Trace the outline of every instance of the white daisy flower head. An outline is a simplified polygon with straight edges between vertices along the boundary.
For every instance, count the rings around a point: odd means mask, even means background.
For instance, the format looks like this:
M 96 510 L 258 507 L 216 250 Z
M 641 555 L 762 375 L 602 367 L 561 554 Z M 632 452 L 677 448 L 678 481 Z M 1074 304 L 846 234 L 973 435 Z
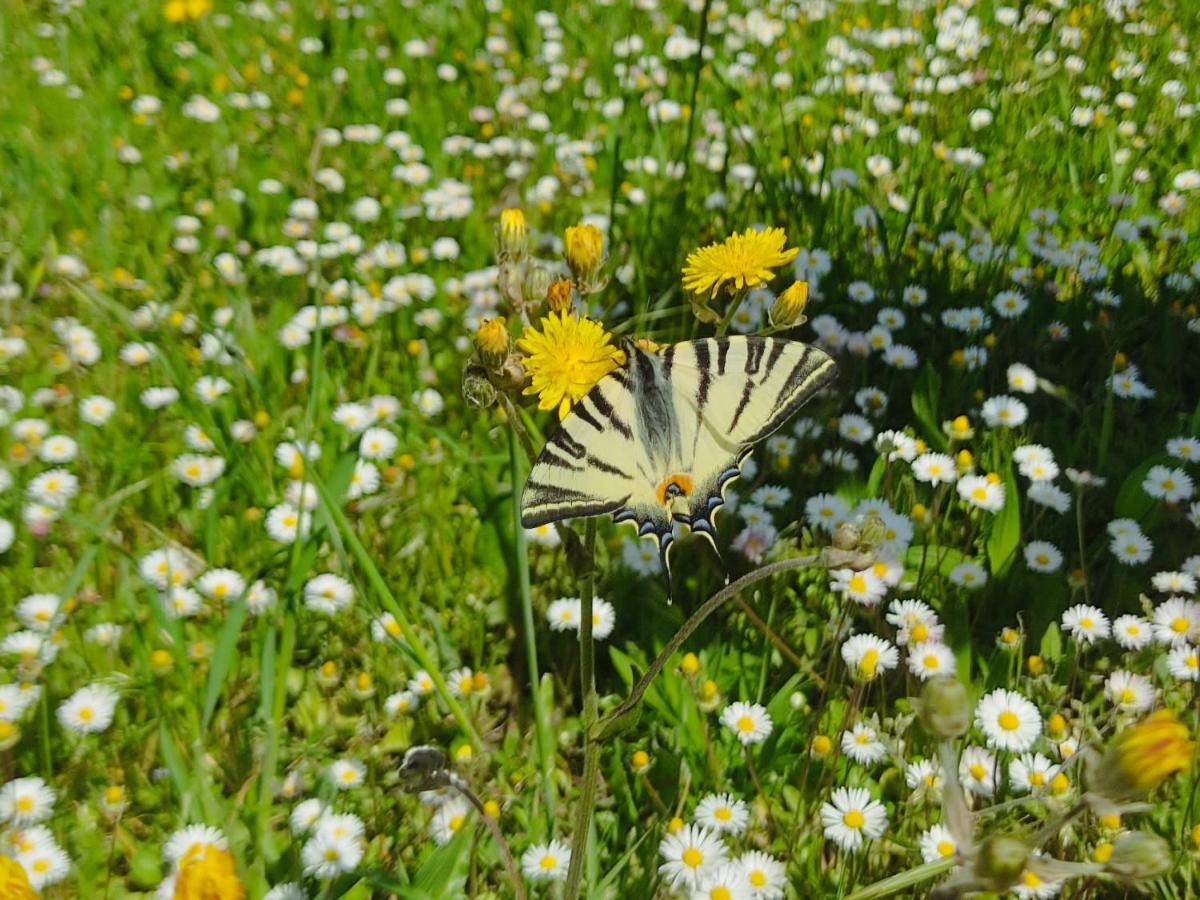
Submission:
M 449 842 L 463 827 L 467 822 L 472 810 L 470 803 L 458 795 L 447 799 L 436 808 L 430 823 L 430 833 L 436 845 L 442 846 Z
M 1152 587 L 1160 593 L 1187 595 L 1193 595 L 1197 593 L 1197 579 L 1195 575 L 1182 571 L 1162 571 L 1154 574 L 1151 579 Z
M 910 672 L 922 682 L 939 675 L 954 675 L 956 671 L 956 658 L 949 647 L 939 642 L 929 641 L 909 646 L 907 661 Z
M 758 704 L 752 704 L 739 701 L 731 704 L 724 709 L 720 717 L 721 723 L 731 730 L 743 745 L 750 745 L 760 743 L 768 738 L 773 728 L 773 722 L 765 707 Z
M 964 749 L 960 757 L 959 768 L 959 779 L 965 789 L 978 796 L 988 798 L 994 794 L 996 783 L 996 758 L 983 747 L 969 746 Z
M 1176 503 L 1190 499 L 1194 492 L 1194 484 L 1190 476 L 1181 468 L 1176 468 L 1155 464 L 1148 472 L 1142 484 L 1143 490 L 1150 496 L 1168 503 Z
M 413 713 L 420 706 L 420 699 L 412 690 L 402 690 L 390 694 L 386 699 L 384 705 L 385 712 L 392 717 Z
M 982 565 L 973 561 L 965 561 L 952 568 L 947 577 L 953 584 L 971 590 L 977 590 L 986 585 L 988 578 L 986 570 Z
M 945 628 L 940 624 L 937 614 L 929 605 L 918 599 L 896 600 L 892 601 L 889 606 L 886 618 L 887 622 L 898 629 L 897 642 L 905 647 L 932 641 L 941 641 Z
M 786 882 L 786 866 L 773 857 L 760 851 L 748 851 L 736 860 L 742 869 L 750 892 L 749 896 L 755 900 L 782 900 Z
M 887 586 L 881 578 L 870 569 L 859 571 L 848 569 L 839 569 L 832 572 L 833 580 L 830 584 L 830 591 L 842 594 L 847 598 L 863 606 L 872 607 L 878 604 L 886 594 Z
M 355 836 L 338 837 L 328 833 L 318 832 L 304 844 L 301 850 L 301 861 L 306 875 L 322 880 L 327 880 L 353 871 L 360 864 L 365 851 L 364 842 L 361 837 Z
M 1004 689 L 999 689 L 986 694 L 977 705 L 975 719 L 976 725 L 984 734 L 988 744 L 993 749 L 1024 752 L 1031 748 L 1042 732 L 1042 717 L 1032 702 L 1018 693 Z
M 749 900 L 753 896 L 747 882 L 743 867 L 736 861 L 726 861 L 712 868 L 700 877 L 696 886 L 691 893 L 691 900 Z
M 568 872 L 570 861 L 570 848 L 560 840 L 554 839 L 548 843 L 531 845 L 522 855 L 520 862 L 522 871 L 526 879 L 532 882 L 556 882 L 564 880 Z
M 210 569 L 197 579 L 196 588 L 205 596 L 211 599 L 223 602 L 233 602 L 240 598 L 246 590 L 246 583 L 245 578 L 235 571 L 230 569 Z
M 1032 541 L 1023 548 L 1023 554 L 1027 565 L 1030 570 L 1039 573 L 1052 573 L 1057 571 L 1061 568 L 1063 561 L 1063 556 L 1060 550 L 1050 542 L 1044 541 Z
M 1084 604 L 1078 604 L 1065 610 L 1061 619 L 1063 630 L 1068 632 L 1077 641 L 1085 645 L 1089 645 L 1110 635 L 1111 629 L 1109 620 L 1105 614 L 1096 607 Z
M 1168 671 L 1174 678 L 1183 681 L 1200 681 L 1200 650 L 1189 644 L 1184 644 L 1172 648 L 1168 653 L 1166 662 Z
M 957 481 L 956 489 L 961 499 L 967 502 L 970 506 L 994 513 L 999 511 L 1005 503 L 1005 491 L 1004 484 L 996 476 L 988 475 L 965 475 Z
M 309 798 L 297 804 L 293 809 L 289 817 L 289 825 L 293 832 L 300 835 L 306 834 L 314 829 L 326 813 L 326 809 L 322 801 L 317 798 Z
M 1011 759 L 1008 768 L 1009 780 L 1012 787 L 1017 793 L 1041 793 L 1049 789 L 1051 783 L 1062 768 L 1040 753 L 1026 752 Z
M 924 863 L 930 863 L 954 857 L 958 850 L 958 845 L 951 832 L 945 825 L 935 824 L 924 832 L 919 839 L 918 846 Z
M 939 764 L 931 759 L 915 759 L 906 764 L 904 772 L 906 784 L 913 792 L 939 792 L 943 783 L 941 770 Z
M 749 810 L 746 803 L 730 794 L 710 794 L 703 797 L 697 805 L 694 816 L 697 824 L 716 833 L 740 834 L 746 829 L 749 819 Z
M 173 833 L 164 846 L 163 855 L 174 871 L 182 860 L 191 850 L 212 847 L 228 851 L 228 840 L 221 830 L 210 826 L 196 824 L 187 826 Z
M 83 687 L 73 694 L 57 708 L 56 715 L 64 728 L 78 734 L 93 734 L 103 732 L 111 725 L 119 697 L 116 691 L 106 685 L 94 684 Z
M 461 667 L 450 672 L 446 677 L 446 681 L 451 691 L 455 696 L 465 698 L 476 692 L 475 674 L 470 667 Z
M 52 815 L 56 794 L 41 777 L 25 777 L 12 780 L 0 787 L 0 819 L 12 826 L 20 828 L 44 821 Z
M 955 462 L 948 454 L 928 452 L 920 455 L 912 462 L 912 470 L 914 478 L 920 482 L 932 484 L 952 484 L 957 480 L 958 474 Z
M 659 854 L 664 860 L 658 871 L 671 886 L 690 891 L 698 890 L 702 878 L 726 861 L 728 852 L 727 847 L 717 834 L 697 825 L 686 825 L 674 834 L 667 835 L 660 843 Z
M 842 787 L 834 790 L 829 801 L 822 805 L 820 814 L 825 836 L 846 851 L 859 850 L 867 841 L 880 838 L 887 829 L 888 821 L 886 809 L 877 801 L 872 799 L 867 789 Z
M 340 759 L 330 764 L 327 771 L 327 779 L 332 786 L 339 790 L 347 790 L 359 787 L 365 782 L 366 768 L 364 764 L 356 760 L 348 759 Z
M 52 629 L 62 603 L 58 595 L 46 593 L 30 594 L 24 598 L 16 606 L 16 616 L 22 625 L 35 631 L 46 632 Z
M 877 731 L 867 723 L 859 722 L 850 729 L 843 732 L 841 739 L 841 748 L 844 755 L 858 763 L 869 765 L 882 760 L 887 754 L 887 748 L 880 738 Z
M 1014 428 L 1024 424 L 1028 418 L 1028 408 L 1020 399 L 1006 395 L 1000 395 L 987 399 L 983 404 L 981 410 L 982 417 L 988 426 L 994 428 Z
M 1155 608 L 1152 617 L 1153 636 L 1159 643 L 1175 646 L 1200 640 L 1200 603 L 1181 597 L 1170 597 Z
M 1127 614 L 1119 617 L 1112 622 L 1112 634 L 1114 639 L 1124 650 L 1138 650 L 1148 645 L 1154 636 L 1154 630 L 1150 623 L 1136 615 Z
M 1009 389 L 1013 391 L 1028 394 L 1035 393 L 1037 389 L 1037 377 L 1033 369 L 1021 363 L 1014 363 L 1007 368 L 1006 375 Z
M 860 681 L 871 681 L 883 673 L 895 669 L 899 662 L 899 656 L 897 648 L 887 640 L 874 635 L 865 634 L 853 636 L 843 643 L 841 650 L 842 658 L 853 676 Z
M 324 573 L 309 580 L 304 587 L 304 598 L 306 607 L 326 615 L 334 615 L 349 605 L 355 596 L 353 586 L 343 577 L 330 573 Z
M 1136 713 L 1143 713 L 1152 709 L 1156 701 L 1156 693 L 1152 681 L 1145 676 L 1122 670 L 1116 670 L 1109 675 L 1105 682 L 1105 695 L 1121 712 Z
M 414 674 L 408 683 L 408 688 L 419 697 L 424 697 L 432 694 L 435 688 L 435 684 L 432 678 L 428 672 L 424 670 L 420 670 Z

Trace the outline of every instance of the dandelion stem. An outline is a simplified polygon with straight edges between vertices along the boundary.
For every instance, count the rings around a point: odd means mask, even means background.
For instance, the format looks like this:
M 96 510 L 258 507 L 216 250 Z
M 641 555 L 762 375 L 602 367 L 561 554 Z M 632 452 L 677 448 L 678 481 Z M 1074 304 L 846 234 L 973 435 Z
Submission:
M 600 737 L 604 738 L 606 731 L 617 725 L 637 707 L 646 691 L 674 654 L 700 624 L 721 606 L 754 584 L 780 573 L 813 565 L 820 561 L 820 555 L 815 553 L 769 564 L 751 572 L 716 593 L 697 609 L 672 637 L 631 690 L 627 698 L 601 722 Z
M 520 522 L 518 456 L 515 432 L 510 429 L 509 437 L 510 477 L 512 489 L 513 535 L 516 564 L 522 609 L 522 619 L 528 674 L 535 719 L 535 734 L 543 797 L 548 825 L 553 822 L 555 811 L 555 797 L 552 768 L 553 764 L 553 751 L 547 713 L 541 691 L 535 626 L 532 605 L 528 556 L 525 534 Z
M 598 777 L 600 744 L 592 732 L 598 716 L 598 703 L 595 680 L 595 650 L 593 638 L 594 552 L 597 524 L 593 516 L 586 521 L 585 532 L 586 567 L 582 573 L 580 631 L 580 678 L 583 708 L 584 770 L 576 812 L 572 851 L 564 893 L 565 900 L 575 900 L 579 897 Z

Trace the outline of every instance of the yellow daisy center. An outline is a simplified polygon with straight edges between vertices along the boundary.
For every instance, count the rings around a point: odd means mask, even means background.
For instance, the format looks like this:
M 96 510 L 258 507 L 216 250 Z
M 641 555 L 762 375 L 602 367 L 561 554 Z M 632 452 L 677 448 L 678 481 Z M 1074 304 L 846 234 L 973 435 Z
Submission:
M 846 827 L 856 830 L 862 828 L 865 823 L 865 818 L 862 812 L 858 810 L 850 810 L 843 815 L 843 822 Z

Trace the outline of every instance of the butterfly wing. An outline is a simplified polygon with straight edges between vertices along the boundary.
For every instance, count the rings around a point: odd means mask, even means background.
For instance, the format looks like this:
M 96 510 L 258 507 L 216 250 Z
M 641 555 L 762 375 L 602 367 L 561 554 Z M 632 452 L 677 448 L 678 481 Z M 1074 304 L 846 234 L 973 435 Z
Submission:
M 567 518 L 613 513 L 615 521 L 632 523 L 641 536 L 656 538 L 669 579 L 669 551 L 674 542 L 674 523 L 681 523 L 714 541 L 713 517 L 724 502 L 724 490 L 740 473 L 740 465 L 752 446 L 781 427 L 808 398 L 832 381 L 837 369 L 827 354 L 800 342 L 770 337 L 734 337 L 683 342 L 652 354 L 628 344 L 626 364 L 603 378 L 568 415 L 535 462 L 522 497 L 522 524 L 528 528 Z
M 724 504 L 723 490 L 740 475 L 740 466 L 753 446 L 782 427 L 808 399 L 832 382 L 836 375 L 836 365 L 826 353 L 802 342 L 773 337 L 739 336 L 685 342 L 666 348 L 662 354 L 678 398 L 693 412 L 688 421 L 695 423 L 690 454 L 690 475 L 699 489 L 689 497 L 687 512 L 674 517 L 713 540 L 713 515 Z
M 625 505 L 635 491 L 633 462 L 638 451 L 634 430 L 637 411 L 625 368 L 619 368 L 600 380 L 573 409 L 544 447 L 531 471 L 522 496 L 522 526 L 530 528 L 569 518 L 596 516 L 615 512 Z

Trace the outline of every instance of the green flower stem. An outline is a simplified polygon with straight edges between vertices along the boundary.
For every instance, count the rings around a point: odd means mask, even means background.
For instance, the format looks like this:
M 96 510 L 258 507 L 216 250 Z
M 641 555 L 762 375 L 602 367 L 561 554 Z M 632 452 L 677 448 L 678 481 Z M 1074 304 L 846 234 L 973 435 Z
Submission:
M 518 469 L 517 438 L 514 431 L 509 431 L 510 480 L 512 491 L 513 531 L 517 573 L 521 598 L 523 628 L 529 681 L 534 710 L 536 743 L 543 797 L 548 822 L 553 822 L 556 804 L 553 776 L 554 746 L 540 683 L 535 624 L 532 607 L 528 554 L 524 531 L 520 521 L 520 479 Z
M 599 759 L 600 743 L 592 733 L 598 717 L 598 700 L 595 681 L 595 650 L 593 637 L 594 553 L 597 524 L 593 516 L 586 521 L 585 532 L 586 570 L 582 573 L 580 635 L 580 678 L 583 707 L 582 732 L 584 739 L 584 770 L 576 813 L 570 864 L 564 891 L 565 900 L 576 900 L 580 896 L 584 864 L 599 772 Z
M 599 730 L 598 738 L 603 739 L 618 730 L 617 726 L 637 708 L 645 692 L 677 650 L 705 619 L 725 603 L 756 583 L 783 572 L 814 565 L 820 561 L 820 555 L 815 553 L 769 564 L 751 572 L 725 587 L 699 607 L 667 643 L 643 675 L 632 688 L 627 698 L 604 719 Z M 590 615 L 585 615 L 586 623 L 590 634 Z
M 848 896 L 845 900 L 875 900 L 894 895 L 948 872 L 958 861 L 952 856 L 947 858 L 930 862 L 874 883 Z
M 328 515 L 366 576 L 379 600 L 386 610 L 392 614 L 400 630 L 400 637 L 407 645 L 419 663 L 429 674 L 439 696 L 449 709 L 476 752 L 483 752 L 483 743 L 474 723 L 457 699 L 450 691 L 439 668 L 424 645 L 417 638 L 413 625 L 389 588 L 364 545 L 350 526 L 340 506 L 333 501 L 324 482 L 314 477 L 312 483 L 317 490 L 321 505 Z

